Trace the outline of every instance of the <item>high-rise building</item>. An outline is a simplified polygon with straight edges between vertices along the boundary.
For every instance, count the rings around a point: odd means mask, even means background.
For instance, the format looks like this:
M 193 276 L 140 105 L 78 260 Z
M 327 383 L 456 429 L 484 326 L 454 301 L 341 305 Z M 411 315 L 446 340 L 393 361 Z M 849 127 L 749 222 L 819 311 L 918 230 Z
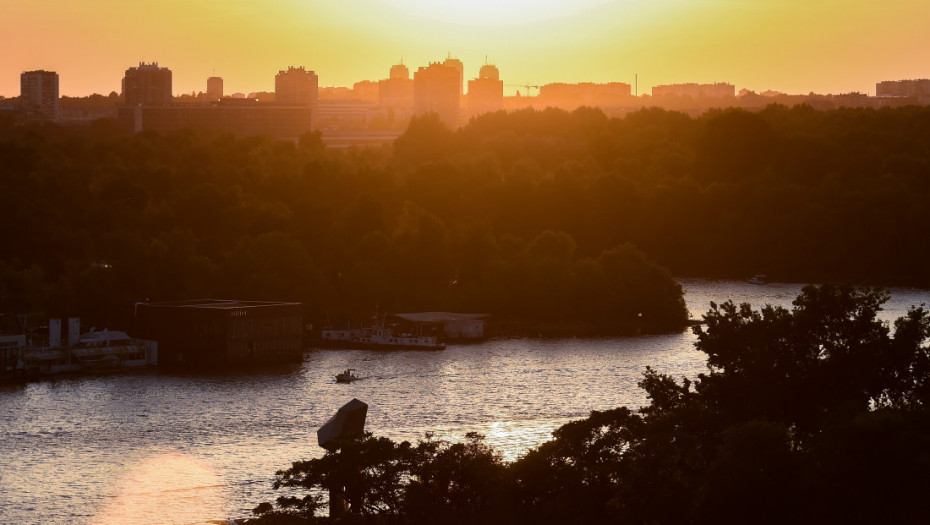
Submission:
M 408 67 L 402 64 L 398 64 L 391 67 L 388 79 L 379 80 L 379 103 L 383 107 L 390 110 L 411 110 L 414 106 L 414 80 L 410 79 Z
M 150 64 L 140 62 L 138 67 L 131 67 L 126 70 L 122 83 L 122 98 L 125 106 L 136 106 L 140 105 L 147 106 L 172 105 L 172 74 L 169 68 L 159 67 L 157 61 Z
M 21 89 L 20 93 L 22 110 L 27 121 L 44 120 L 49 120 L 53 121 L 59 119 L 59 77 L 56 72 L 38 70 L 21 73 Z
M 223 79 L 220 77 L 212 76 L 207 79 L 207 85 L 206 98 L 208 102 L 215 102 L 223 97 Z
M 458 90 L 460 95 L 464 95 L 464 65 L 459 59 L 451 57 L 451 54 L 443 63 L 444 66 L 452 68 L 456 70 L 458 74 Z
M 497 111 L 503 109 L 503 82 L 499 77 L 499 71 L 497 67 L 489 64 L 484 64 L 479 71 L 479 75 L 477 79 L 469 80 L 467 97 L 469 113 L 473 115 Z
M 409 71 L 406 65 L 402 63 L 394 65 L 390 68 L 389 78 L 393 80 L 396 79 L 408 80 L 410 78 Z
M 484 79 L 500 80 L 499 71 L 495 65 L 485 63 L 479 70 L 479 78 Z
M 318 77 L 314 71 L 308 71 L 303 67 L 291 67 L 286 70 L 279 71 L 275 78 L 275 100 L 277 104 L 296 105 L 306 105 L 316 108 L 318 104 Z
M 424 115 L 430 113 L 436 113 L 442 122 L 451 127 L 458 127 L 461 92 L 461 74 L 457 68 L 448 66 L 444 63 L 432 63 L 427 67 L 420 67 L 414 75 L 414 110 L 417 115 Z

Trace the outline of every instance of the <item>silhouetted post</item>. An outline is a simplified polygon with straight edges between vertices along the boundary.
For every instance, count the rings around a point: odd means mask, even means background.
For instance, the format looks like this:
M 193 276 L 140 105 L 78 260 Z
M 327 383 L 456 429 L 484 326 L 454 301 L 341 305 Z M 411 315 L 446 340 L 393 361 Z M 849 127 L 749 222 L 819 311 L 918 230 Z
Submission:
M 335 415 L 326 422 L 317 432 L 319 445 L 323 448 L 330 451 L 334 449 L 337 441 L 341 438 L 363 434 L 368 405 L 358 399 L 354 399 L 338 409 Z M 332 487 L 329 492 L 330 510 L 330 517 L 340 517 L 346 513 L 348 509 L 345 492 L 345 487 Z
M 341 517 L 346 514 L 348 507 L 345 496 L 345 487 L 335 487 L 330 489 L 329 494 L 329 508 L 330 506 L 329 514 L 331 518 L 336 518 Z

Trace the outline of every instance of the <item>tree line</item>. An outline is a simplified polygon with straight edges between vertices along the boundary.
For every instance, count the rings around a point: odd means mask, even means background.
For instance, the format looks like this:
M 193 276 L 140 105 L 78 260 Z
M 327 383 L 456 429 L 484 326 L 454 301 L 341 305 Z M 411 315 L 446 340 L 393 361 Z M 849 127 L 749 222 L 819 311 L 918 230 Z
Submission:
M 480 215 L 457 216 L 439 212 L 443 205 L 423 177 L 395 166 L 390 149 L 326 150 L 317 135 L 309 134 L 295 144 L 262 137 L 241 138 L 192 130 L 127 135 L 113 122 L 102 120 L 80 129 L 52 125 L 10 126 L 0 129 L 0 154 L 5 160 L 0 177 L 0 201 L 7 218 L 0 268 L 0 307 L 9 312 L 47 311 L 51 315 L 79 315 L 100 326 L 131 327 L 134 302 L 207 297 L 303 301 L 309 323 L 319 326 L 328 319 L 366 318 L 377 308 L 399 311 L 451 310 L 489 313 L 503 327 L 514 332 L 566 334 L 652 332 L 679 329 L 687 320 L 680 285 L 632 244 L 619 242 L 594 254 L 580 253 L 572 235 L 553 228 L 520 235 L 500 232 Z
M 508 464 L 475 433 L 456 443 L 427 437 L 414 444 L 366 435 L 346 437 L 319 459 L 300 460 L 276 474 L 274 486 L 284 494 L 255 508 L 259 523 L 368 523 L 401 524 L 440 523 L 580 524 L 783 523 L 919 523 L 925 519 L 924 497 L 930 485 L 925 473 L 930 464 L 926 450 L 930 440 L 930 317 L 924 307 L 913 308 L 890 327 L 875 316 L 888 296 L 879 290 L 826 285 L 805 287 L 790 308 L 768 306 L 758 311 L 745 304 L 714 304 L 704 316 L 706 327 L 696 327 L 696 348 L 707 356 L 707 371 L 696 378 L 673 378 L 648 369 L 639 385 L 648 393 L 649 404 L 639 409 L 624 407 L 597 412 L 556 429 L 552 439 Z M 337 519 L 324 516 L 328 494 L 344 494 L 349 513 Z
M 926 264 L 930 229 L 930 108 L 917 107 L 877 110 L 770 106 L 760 111 L 712 110 L 699 117 L 650 108 L 612 119 L 595 109 L 502 112 L 482 115 L 458 130 L 448 130 L 432 117 L 417 118 L 393 145 L 379 148 L 326 149 L 319 135 L 308 134 L 295 143 L 190 130 L 129 135 L 107 119 L 82 127 L 0 124 L 0 201 L 6 220 L 0 267 L 0 309 L 98 317 L 97 325 L 127 325 L 134 301 L 216 296 L 305 302 L 311 322 L 365 316 L 377 307 L 393 311 L 458 310 L 489 313 L 512 326 L 559 327 L 562 333 L 623 333 L 675 329 L 687 319 L 680 292 L 670 275 L 741 278 L 761 273 L 787 281 L 930 285 Z
M 493 207 L 495 226 L 514 234 L 549 227 L 572 234 L 584 254 L 617 242 L 631 242 L 677 275 L 742 278 L 759 273 L 797 282 L 836 281 L 928 285 L 930 276 L 920 261 L 926 260 L 928 224 L 928 191 L 930 180 L 930 107 L 817 110 L 807 106 L 788 107 L 773 105 L 757 112 L 735 109 L 712 110 L 697 118 L 658 109 L 636 111 L 623 118 L 607 118 L 598 110 L 583 108 L 570 113 L 554 110 L 486 114 L 455 133 L 444 132 L 431 123 L 418 121 L 395 144 L 396 157 L 412 169 L 426 171 L 437 166 L 481 166 L 499 186 L 488 194 L 520 207 Z M 516 209 L 533 211 L 517 216 Z

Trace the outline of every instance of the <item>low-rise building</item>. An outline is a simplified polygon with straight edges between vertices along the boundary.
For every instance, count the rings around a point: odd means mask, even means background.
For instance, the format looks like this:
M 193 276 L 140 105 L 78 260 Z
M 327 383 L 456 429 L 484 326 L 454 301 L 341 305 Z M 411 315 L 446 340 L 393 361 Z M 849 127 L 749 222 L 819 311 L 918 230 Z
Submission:
M 410 313 L 392 314 L 391 317 L 414 324 L 437 324 L 442 326 L 442 336 L 448 340 L 479 340 L 485 337 L 486 319 L 490 314 L 472 313 L 428 312 L 421 313 Z
M 302 305 L 298 303 L 204 299 L 183 301 L 138 304 L 136 310 L 143 333 L 158 342 L 160 366 L 180 368 L 210 368 L 269 363 L 299 362 L 303 357 L 302 336 Z
M 539 98 L 548 106 L 557 107 L 568 110 L 572 110 L 582 106 L 606 108 L 627 105 L 633 102 L 630 84 L 618 82 L 602 83 L 594 83 L 586 82 L 573 84 L 559 83 L 548 84 L 540 87 Z
M 877 82 L 876 87 L 876 96 L 881 97 L 925 97 L 930 96 L 930 79 L 910 79 L 908 80 L 886 81 Z
M 281 139 L 297 139 L 302 135 L 311 131 L 311 121 L 313 110 L 310 106 L 296 106 L 260 103 L 250 99 L 223 99 L 220 103 L 213 105 L 175 106 L 146 106 L 120 107 L 118 111 L 118 119 L 126 129 L 136 132 L 145 130 L 166 131 L 185 128 L 206 129 L 230 133 L 238 136 L 265 135 Z
M 735 97 L 735 85 L 727 83 L 704 84 L 690 83 L 683 84 L 676 84 L 653 86 L 652 91 L 652 97 L 664 97 L 668 96 L 679 97 L 687 97 L 692 99 L 717 98 Z

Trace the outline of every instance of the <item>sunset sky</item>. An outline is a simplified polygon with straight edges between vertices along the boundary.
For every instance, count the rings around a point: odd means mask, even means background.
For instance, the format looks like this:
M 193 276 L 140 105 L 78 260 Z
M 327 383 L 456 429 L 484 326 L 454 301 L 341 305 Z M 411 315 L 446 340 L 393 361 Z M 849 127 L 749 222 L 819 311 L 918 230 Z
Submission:
M 118 91 L 125 68 L 153 60 L 173 71 L 174 94 L 204 91 L 207 76 L 223 76 L 226 92 L 273 91 L 275 73 L 293 64 L 317 71 L 321 86 L 350 86 L 357 81 L 387 78 L 389 67 L 402 59 L 412 70 L 452 54 L 465 63 L 465 78 L 474 78 L 485 58 L 499 67 L 509 95 L 521 85 L 557 82 L 633 82 L 638 73 L 640 95 L 657 84 L 730 82 L 740 89 L 830 93 L 857 91 L 874 94 L 876 81 L 930 77 L 930 42 L 927 38 L 930 2 L 924 0 L 604 0 L 261 0 L 4 0 L 0 5 L 0 96 L 18 96 L 21 71 L 43 69 L 59 72 L 61 94 L 72 96 Z

